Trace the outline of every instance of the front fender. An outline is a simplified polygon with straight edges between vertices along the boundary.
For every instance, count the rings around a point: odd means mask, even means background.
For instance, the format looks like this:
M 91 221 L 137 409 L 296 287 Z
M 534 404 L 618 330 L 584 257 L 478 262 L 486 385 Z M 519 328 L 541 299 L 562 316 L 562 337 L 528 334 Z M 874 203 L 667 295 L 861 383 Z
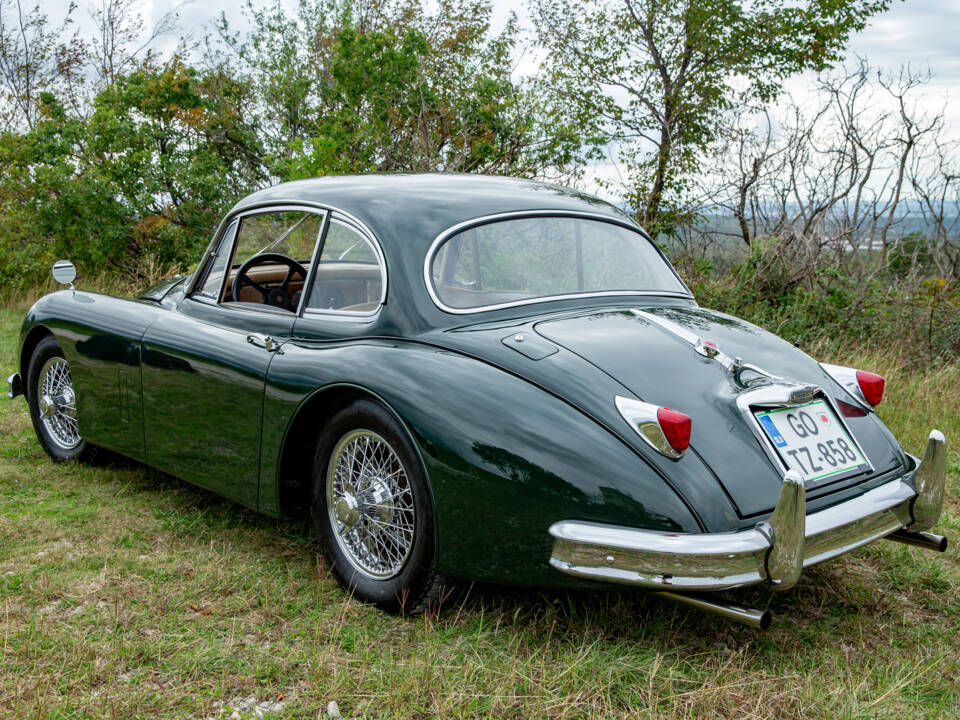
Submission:
M 570 404 L 521 379 L 478 360 L 426 345 L 401 341 L 368 341 L 334 344 L 297 341 L 285 344 L 271 364 L 265 396 L 260 497 L 276 496 L 278 470 L 285 435 L 298 412 L 313 394 L 328 386 L 346 382 L 365 389 L 385 401 L 407 427 L 422 456 L 435 503 L 439 571 L 447 575 L 527 585 L 564 584 L 565 578 L 548 566 L 552 543 L 548 530 L 555 521 L 574 519 L 666 531 L 699 532 L 699 524 L 678 495 L 629 447 Z
M 154 304 L 75 290 L 63 290 L 42 297 L 28 311 L 21 329 L 20 353 L 22 378 L 28 383 L 28 365 L 33 346 L 47 331 L 56 338 L 69 365 L 76 395 L 79 431 L 86 440 L 138 460 L 145 459 L 141 394 L 140 341 L 145 330 L 161 310 Z

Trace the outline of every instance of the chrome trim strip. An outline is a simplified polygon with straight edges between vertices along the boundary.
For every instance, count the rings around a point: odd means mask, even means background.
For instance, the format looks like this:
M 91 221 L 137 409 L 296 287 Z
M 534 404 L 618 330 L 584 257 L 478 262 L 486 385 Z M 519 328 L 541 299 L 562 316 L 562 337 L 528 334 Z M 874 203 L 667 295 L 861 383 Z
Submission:
M 461 222 L 447 229 L 435 238 L 428 249 L 424 263 L 423 278 L 427 291 L 435 305 L 444 312 L 461 315 L 470 314 L 557 300 L 625 296 L 638 296 L 677 297 L 687 299 L 694 299 L 692 292 L 647 233 L 639 226 L 627 220 L 604 214 L 582 211 L 557 209 L 553 210 L 535 210 L 515 211 L 484 216 Z M 443 242 L 459 232 L 473 227 L 503 220 L 550 216 L 555 217 L 571 217 L 595 220 L 617 225 L 638 233 L 652 245 L 669 268 L 686 293 L 670 291 L 603 291 L 587 293 L 576 293 L 539 297 L 471 308 L 453 308 L 448 306 L 439 298 L 434 287 L 431 269 L 433 259 Z
M 9 389 L 7 394 L 8 398 L 12 399 L 24 394 L 23 389 L 23 385 L 21 377 L 19 373 L 14 373 L 7 378 Z
M 819 361 L 819 366 L 839 385 L 840 385 L 853 401 L 855 406 L 859 407 L 870 413 L 875 412 L 874 408 L 867 402 L 863 394 L 856 376 L 857 370 L 853 368 L 825 363 Z
M 645 311 L 635 309 L 631 310 L 634 315 L 658 326 L 669 333 L 677 337 L 695 348 L 702 342 L 701 337 L 695 333 L 680 325 L 665 318 L 662 318 L 652 313 Z M 732 361 L 725 363 L 726 356 L 721 353 L 716 356 L 718 360 L 722 364 L 731 364 Z
M 894 480 L 837 505 L 799 518 L 803 505 L 803 487 L 792 474 L 769 521 L 747 530 L 722 533 L 673 533 L 612 526 L 582 521 L 559 521 L 548 528 L 555 542 L 549 564 L 562 572 L 580 577 L 662 590 L 667 586 L 687 590 L 718 590 L 770 581 L 782 589 L 796 582 L 803 568 L 828 560 L 909 526 L 914 521 L 911 509 L 919 495 L 912 485 L 916 474 L 928 474 L 935 484 L 945 479 L 945 468 L 938 461 L 942 435 L 933 431 L 924 460 L 917 468 Z

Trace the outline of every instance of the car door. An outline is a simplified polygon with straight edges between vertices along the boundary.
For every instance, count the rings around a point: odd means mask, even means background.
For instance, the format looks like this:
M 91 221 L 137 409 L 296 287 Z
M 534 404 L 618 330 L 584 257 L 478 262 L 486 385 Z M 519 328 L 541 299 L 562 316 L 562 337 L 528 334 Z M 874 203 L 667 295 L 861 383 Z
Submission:
M 325 221 L 325 213 L 313 209 L 287 206 L 248 212 L 231 221 L 201 268 L 199 281 L 177 309 L 154 322 L 142 339 L 142 378 L 146 456 L 148 464 L 256 508 L 260 458 L 261 425 L 271 419 L 263 417 L 264 382 L 271 362 L 291 334 L 302 292 L 293 282 L 283 287 L 289 298 L 277 307 L 278 280 L 287 275 L 289 268 L 270 261 L 259 265 L 259 255 L 281 254 L 304 266 L 303 281 Z M 246 273 L 252 280 L 234 297 L 235 277 L 248 260 L 255 263 Z

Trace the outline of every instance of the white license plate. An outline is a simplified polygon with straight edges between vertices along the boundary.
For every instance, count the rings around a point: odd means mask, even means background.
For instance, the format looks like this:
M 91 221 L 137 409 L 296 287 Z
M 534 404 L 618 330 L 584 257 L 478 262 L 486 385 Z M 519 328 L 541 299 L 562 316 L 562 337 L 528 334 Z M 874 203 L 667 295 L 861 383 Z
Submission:
M 800 473 L 807 485 L 821 484 L 829 479 L 838 479 L 842 476 L 870 470 L 870 466 L 858 446 L 851 438 L 825 401 L 817 400 L 802 406 L 767 410 L 755 410 L 754 414 L 785 466 Z

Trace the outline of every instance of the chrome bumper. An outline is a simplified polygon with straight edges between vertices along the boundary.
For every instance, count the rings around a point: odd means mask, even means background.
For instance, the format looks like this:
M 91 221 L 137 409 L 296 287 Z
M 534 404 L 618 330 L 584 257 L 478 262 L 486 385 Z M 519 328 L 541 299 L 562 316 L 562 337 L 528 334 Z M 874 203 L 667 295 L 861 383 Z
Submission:
M 7 378 L 8 386 L 9 384 L 8 397 L 11 399 L 23 394 L 23 390 L 22 381 L 19 373 L 15 373 Z
M 564 573 L 590 579 L 629 584 L 652 589 L 717 590 L 767 582 L 785 590 L 796 583 L 805 567 L 822 562 L 903 529 L 915 535 L 933 526 L 941 512 L 946 473 L 946 449 L 944 435 L 935 429 L 930 435 L 923 458 L 914 471 L 855 498 L 806 516 L 804 483 L 795 472 L 787 472 L 775 510 L 769 519 L 750 529 L 736 532 L 691 534 L 650 531 L 575 521 L 558 521 L 548 529 L 555 540 L 550 565 Z

